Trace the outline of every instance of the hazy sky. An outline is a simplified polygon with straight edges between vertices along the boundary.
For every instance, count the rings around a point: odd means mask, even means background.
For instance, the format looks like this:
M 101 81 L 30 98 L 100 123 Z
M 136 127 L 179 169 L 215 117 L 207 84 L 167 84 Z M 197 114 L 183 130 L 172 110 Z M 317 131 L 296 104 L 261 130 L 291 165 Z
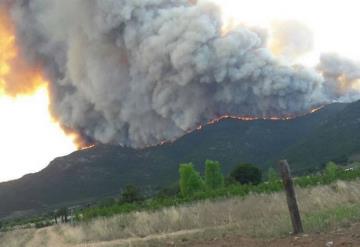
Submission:
M 356 0 L 327 0 L 329 1 L 313 0 L 256 0 L 246 1 L 240 0 L 212 0 L 218 3 L 223 7 L 226 18 L 233 18 L 241 22 L 265 26 L 269 26 L 273 21 L 284 20 L 297 20 L 307 25 L 313 32 L 315 43 L 315 49 L 312 56 L 314 61 L 320 52 L 335 52 L 353 59 L 360 60 L 360 51 L 359 47 L 360 41 L 360 34 L 358 27 L 360 20 L 359 10 L 360 6 L 360 2 Z

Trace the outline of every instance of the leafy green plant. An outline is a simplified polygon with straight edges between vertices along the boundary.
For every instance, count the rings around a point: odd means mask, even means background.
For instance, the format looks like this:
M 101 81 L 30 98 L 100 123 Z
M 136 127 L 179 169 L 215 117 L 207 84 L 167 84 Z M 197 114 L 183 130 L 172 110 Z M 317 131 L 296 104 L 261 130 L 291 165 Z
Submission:
M 224 187 L 224 177 L 221 171 L 221 165 L 219 162 L 215 161 L 207 160 L 205 163 L 205 182 L 207 189 L 214 190 L 214 189 L 218 189 Z
M 139 190 L 136 186 L 132 185 L 128 185 L 123 192 L 122 191 L 121 198 L 122 202 L 126 203 L 130 203 L 135 202 L 141 200 L 141 198 Z
M 180 183 L 179 181 L 181 195 L 185 197 L 193 195 L 196 192 L 200 191 L 204 189 L 204 183 L 198 172 L 195 170 L 192 163 L 188 163 L 190 164 L 181 164 L 179 169 L 180 177 Z
M 156 196 L 161 198 L 166 197 L 177 196 L 180 192 L 179 182 L 178 181 L 166 187 L 161 189 Z
M 336 180 L 338 174 L 339 168 L 334 162 L 331 161 L 327 163 L 324 172 L 324 176 L 325 182 L 330 182 Z

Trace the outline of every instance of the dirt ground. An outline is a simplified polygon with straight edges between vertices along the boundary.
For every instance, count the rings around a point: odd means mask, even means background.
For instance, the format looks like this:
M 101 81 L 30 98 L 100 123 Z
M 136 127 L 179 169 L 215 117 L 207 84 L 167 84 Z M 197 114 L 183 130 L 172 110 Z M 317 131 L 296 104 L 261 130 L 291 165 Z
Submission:
M 36 231 L 30 239 L 24 243 L 20 244 L 17 242 L 13 244 L 0 241 L 0 246 L 9 247 L 17 247 L 21 246 L 30 247 L 123 247 L 137 247 L 157 247 L 161 246 L 172 247 L 257 247 L 360 247 L 360 222 L 352 225 L 348 225 L 346 228 L 339 228 L 335 231 L 324 233 L 314 233 L 267 240 L 237 236 L 234 233 L 224 232 L 218 235 L 219 237 L 211 239 L 209 234 L 206 238 L 199 237 L 205 232 L 201 229 L 185 231 L 181 231 L 169 234 L 151 235 L 143 238 L 137 237 L 109 241 L 89 243 L 80 244 L 76 245 L 66 244 L 62 238 L 57 232 L 54 227 L 50 227 L 42 229 Z M 200 239 L 208 239 L 206 240 L 197 240 L 197 236 Z
M 343 229 L 339 229 L 333 232 L 327 233 L 306 234 L 298 236 L 290 236 L 286 238 L 270 240 L 258 240 L 254 239 L 244 238 L 240 236 L 226 236 L 221 239 L 217 239 L 202 241 L 196 241 L 184 242 L 181 244 L 173 244 L 173 246 L 179 246 L 206 247 L 210 246 L 211 247 L 233 247 L 237 246 L 248 247 L 287 247 L 291 246 L 298 247 L 354 247 L 360 247 L 360 223 L 352 225 L 350 228 Z

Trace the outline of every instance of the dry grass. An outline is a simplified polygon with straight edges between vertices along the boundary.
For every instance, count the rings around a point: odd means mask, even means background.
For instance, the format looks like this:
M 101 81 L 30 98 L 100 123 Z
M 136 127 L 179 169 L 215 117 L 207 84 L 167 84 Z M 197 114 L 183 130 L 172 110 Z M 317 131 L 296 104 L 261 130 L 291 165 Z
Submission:
M 210 232 L 214 233 L 214 229 L 219 228 L 218 232 L 232 231 L 244 236 L 259 237 L 273 237 L 285 235 L 291 231 L 291 227 L 284 193 L 276 193 L 268 195 L 251 195 L 245 198 L 236 198 L 224 200 L 200 202 L 185 206 L 167 208 L 154 212 L 139 212 L 107 218 L 96 219 L 91 222 L 74 226 L 64 225 L 51 228 L 51 234 L 56 236 L 57 242 L 62 241 L 67 246 L 108 241 L 118 241 L 129 244 L 129 239 L 138 242 L 140 238 L 147 237 L 147 241 L 152 241 L 156 238 L 163 238 L 169 234 L 182 231 L 181 238 L 188 230 L 189 235 Z M 304 219 L 305 230 L 321 230 L 329 226 L 334 227 L 341 223 L 360 219 L 360 181 L 354 182 L 338 182 L 330 186 L 322 186 L 306 189 L 298 189 L 297 193 L 300 205 L 300 209 Z M 9 233 L 1 237 L 0 240 L 11 239 L 19 233 Z M 1 246 L 22 246 L 14 241 L 14 244 L 0 245 Z M 347 211 L 346 207 L 352 209 Z
M 3 247 L 15 247 L 26 246 L 33 237 L 35 233 L 35 231 L 34 229 L 31 229 L 27 230 L 18 230 L 6 233 L 0 233 L 0 246 Z
M 97 241 L 105 241 L 135 237 L 143 237 L 156 234 L 163 234 L 185 230 L 207 228 L 230 225 L 235 226 L 244 235 L 260 237 L 269 237 L 287 234 L 291 229 L 286 201 L 284 193 L 275 193 L 268 195 L 250 195 L 244 199 L 240 198 L 236 198 L 218 201 L 209 201 L 201 202 L 186 206 L 168 208 L 155 212 L 139 212 L 126 215 L 121 215 L 110 218 L 97 219 L 89 223 L 74 227 L 68 226 L 63 226 L 58 228 L 58 232 L 70 243 L 79 243 Z M 307 189 L 298 189 L 297 191 L 301 212 L 305 215 L 320 211 L 324 211 L 355 203 L 360 203 L 360 182 L 339 182 L 330 186 L 323 186 Z

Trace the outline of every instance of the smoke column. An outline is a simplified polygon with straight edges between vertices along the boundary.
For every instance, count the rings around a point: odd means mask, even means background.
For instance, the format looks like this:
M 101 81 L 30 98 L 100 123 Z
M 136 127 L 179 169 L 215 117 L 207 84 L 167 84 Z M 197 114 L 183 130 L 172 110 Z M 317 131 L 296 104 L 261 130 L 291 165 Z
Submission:
M 143 147 L 181 136 L 188 130 L 221 115 L 282 116 L 304 113 L 321 104 L 358 96 L 351 85 L 359 76 L 360 69 L 358 65 L 335 56 L 324 56 L 317 69 L 287 65 L 275 58 L 267 47 L 267 33 L 261 30 L 245 26 L 237 26 L 223 34 L 221 14 L 218 7 L 207 1 L 160 0 L 15 0 L 2 2 L 4 8 L 11 13 L 21 51 L 29 63 L 36 67 L 41 67 L 49 80 L 52 113 L 65 127 L 77 132 L 89 140 L 96 142 L 118 144 L 135 147 Z M 340 64 L 346 64 L 335 72 L 331 71 Z M 304 52 L 311 43 L 297 51 Z M 288 49 L 278 49 L 286 55 Z M 285 33 L 291 33 L 287 28 Z

